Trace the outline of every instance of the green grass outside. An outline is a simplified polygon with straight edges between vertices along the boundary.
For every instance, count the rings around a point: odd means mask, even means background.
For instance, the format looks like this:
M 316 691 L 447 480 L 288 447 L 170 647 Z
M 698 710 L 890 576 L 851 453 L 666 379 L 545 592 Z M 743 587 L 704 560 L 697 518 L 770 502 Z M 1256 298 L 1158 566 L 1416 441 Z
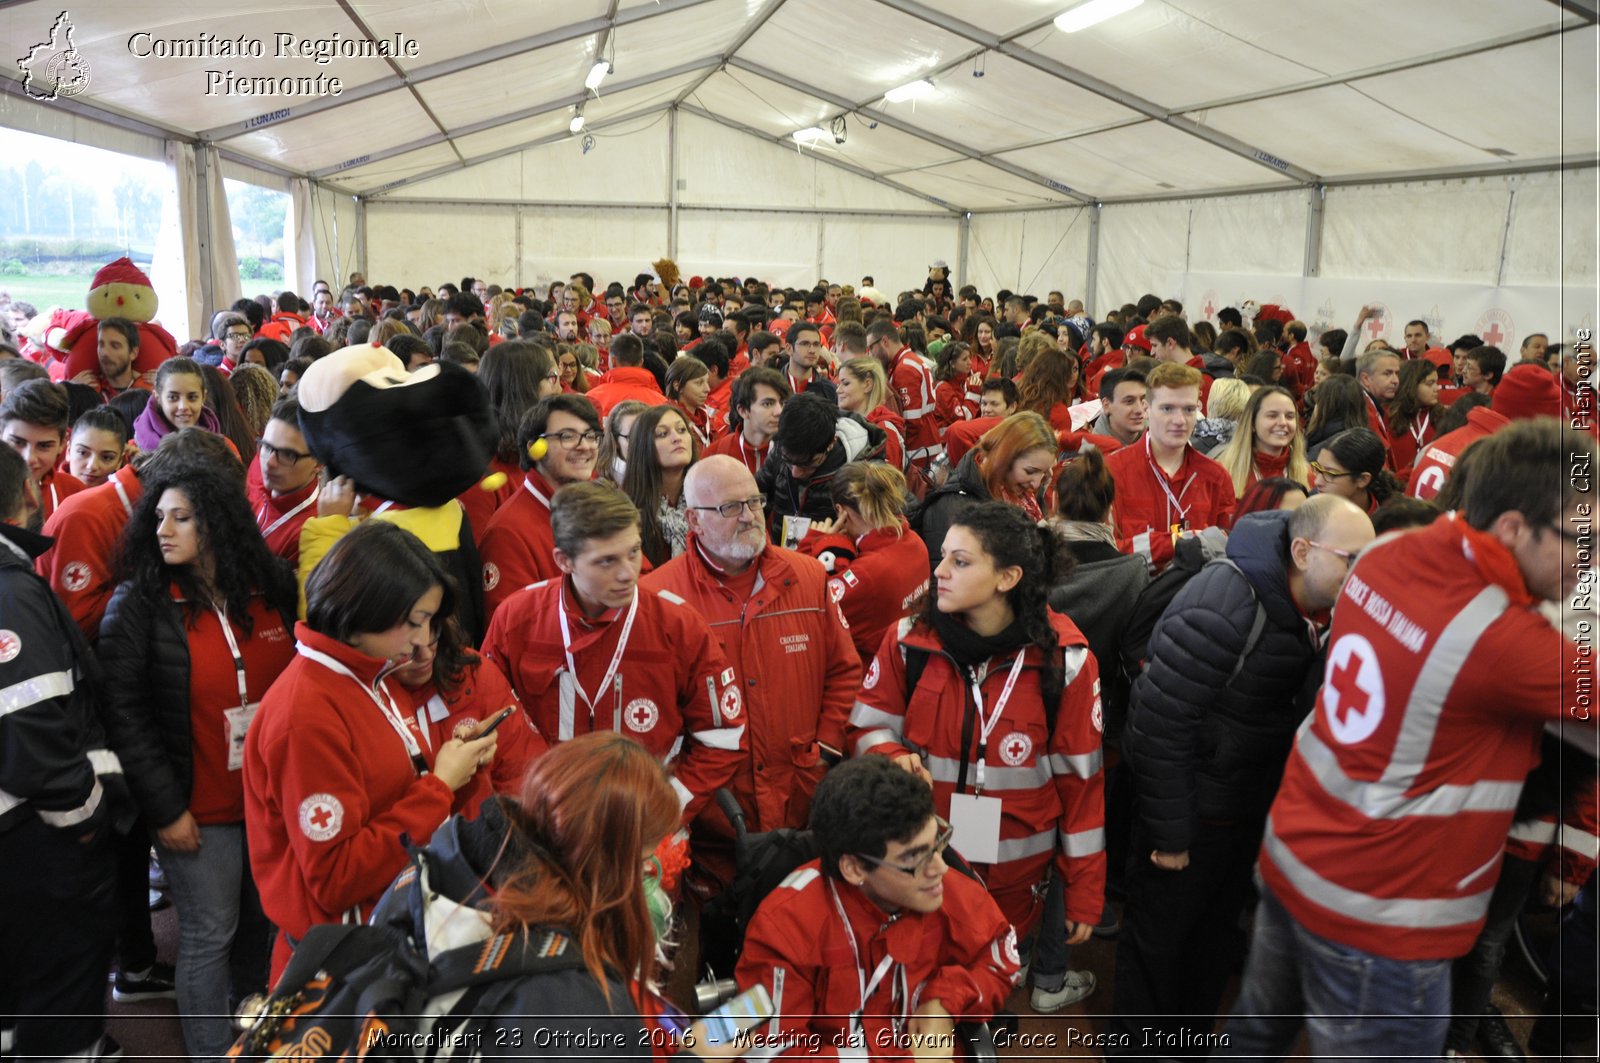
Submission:
M 0 276 L 0 290 L 8 291 L 14 300 L 31 303 L 41 311 L 52 304 L 68 309 L 81 309 L 92 280 L 92 273 L 79 276 L 63 275 L 25 274 Z M 249 297 L 282 287 L 282 282 L 240 279 L 241 290 Z

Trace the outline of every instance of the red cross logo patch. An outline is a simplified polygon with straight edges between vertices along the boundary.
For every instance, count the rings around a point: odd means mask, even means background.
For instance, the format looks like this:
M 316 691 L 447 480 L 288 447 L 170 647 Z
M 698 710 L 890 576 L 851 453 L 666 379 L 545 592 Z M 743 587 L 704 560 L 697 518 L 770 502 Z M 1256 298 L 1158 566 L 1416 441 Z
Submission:
M 1346 634 L 1335 643 L 1329 654 L 1322 699 L 1327 725 L 1334 738 L 1344 745 L 1359 743 L 1372 735 L 1381 723 L 1385 708 L 1385 693 L 1376 653 L 1368 640 L 1357 634 Z
M 7 663 L 13 660 L 19 655 L 22 646 L 20 638 L 14 631 L 6 629 L 0 629 L 0 663 Z
M 299 823 L 303 833 L 312 841 L 323 842 L 337 836 L 342 826 L 343 816 L 342 804 L 338 798 L 326 793 L 318 793 L 309 796 L 302 801 L 299 807 Z
M 91 579 L 91 570 L 85 562 L 79 561 L 68 562 L 62 573 L 62 585 L 70 592 L 79 592 L 88 587 Z
M 640 698 L 632 701 L 624 708 L 623 719 L 627 727 L 637 733 L 645 733 L 651 731 L 659 720 L 659 709 L 650 699 Z
M 1028 759 L 1032 751 L 1032 739 L 1024 732 L 1012 732 L 1001 739 L 998 748 L 1000 758 L 1006 765 L 1014 767 L 1023 765 Z
M 500 571 L 494 562 L 485 562 L 483 568 L 484 591 L 492 591 L 499 585 L 501 577 Z

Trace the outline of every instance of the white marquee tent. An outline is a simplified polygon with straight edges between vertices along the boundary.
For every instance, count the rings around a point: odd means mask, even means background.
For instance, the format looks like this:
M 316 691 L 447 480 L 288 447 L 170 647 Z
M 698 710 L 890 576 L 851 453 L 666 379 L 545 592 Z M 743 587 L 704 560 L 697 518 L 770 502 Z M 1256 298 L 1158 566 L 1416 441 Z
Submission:
M 1078 33 L 1053 22 L 1080 0 L 297 0 L 287 6 L 235 0 L 210 5 L 138 0 L 71 10 L 72 40 L 89 77 L 77 95 L 36 102 L 22 85 L 27 63 L 10 64 L 0 82 L 0 124 L 169 163 L 181 222 L 157 266 L 171 324 L 174 292 L 192 322 L 238 294 L 222 175 L 291 193 L 289 288 L 361 269 L 372 279 L 416 286 L 472 274 L 506 285 L 536 284 L 578 270 L 625 281 L 664 254 L 690 274 L 753 274 L 788 286 L 873 275 L 885 291 L 917 286 L 935 259 L 984 291 L 1061 289 L 1102 311 L 1150 291 L 1183 297 L 1201 315 L 1244 298 L 1284 301 L 1315 326 L 1348 325 L 1360 303 L 1378 299 L 1447 331 L 1575 333 L 1596 318 L 1597 14 L 1592 0 L 1150 0 Z M 27 59 L 61 14 L 60 0 L 0 3 L 8 54 Z M 279 33 L 314 42 L 400 41 L 399 57 L 282 57 Z M 241 80 L 339 77 L 340 95 L 244 95 Z M 261 57 L 215 54 L 237 40 L 262 42 Z M 611 64 L 597 91 L 585 87 L 597 61 Z

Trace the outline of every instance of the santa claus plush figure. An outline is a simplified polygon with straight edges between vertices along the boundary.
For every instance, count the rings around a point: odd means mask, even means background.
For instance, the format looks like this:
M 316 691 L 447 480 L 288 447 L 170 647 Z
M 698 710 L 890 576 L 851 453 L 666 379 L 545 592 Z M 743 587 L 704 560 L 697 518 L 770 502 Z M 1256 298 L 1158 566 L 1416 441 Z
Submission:
M 101 268 L 93 278 L 86 299 L 86 310 L 58 311 L 54 316 L 47 339 L 56 360 L 49 367 L 52 380 L 71 380 L 85 371 L 98 372 L 98 322 L 102 319 L 116 317 L 135 322 L 141 337 L 134 366 L 139 374 L 155 370 L 163 361 L 176 355 L 177 345 L 172 335 L 154 320 L 158 305 L 157 297 L 148 277 L 128 257 L 122 257 Z

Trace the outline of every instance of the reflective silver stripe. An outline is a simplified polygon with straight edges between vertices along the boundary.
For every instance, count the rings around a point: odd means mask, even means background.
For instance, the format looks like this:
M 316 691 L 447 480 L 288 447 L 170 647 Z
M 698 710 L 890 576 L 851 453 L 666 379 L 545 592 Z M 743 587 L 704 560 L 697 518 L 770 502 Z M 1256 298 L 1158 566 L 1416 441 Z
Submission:
M 1379 898 L 1331 882 L 1301 862 L 1279 838 L 1269 817 L 1262 849 L 1298 892 L 1310 900 L 1341 915 L 1370 924 L 1405 929 L 1419 929 L 1455 927 L 1481 919 L 1487 910 L 1492 888 L 1460 898 L 1448 899 Z
M 74 683 L 71 671 L 64 670 L 38 675 L 0 690 L 0 717 L 28 708 L 52 698 L 67 696 L 74 690 Z
M 1070 858 L 1078 858 L 1092 856 L 1105 850 L 1105 833 L 1102 827 L 1071 833 L 1061 833 L 1060 837 L 1064 853 Z
M 799 868 L 792 872 L 780 883 L 779 888 L 787 888 L 797 890 L 802 890 L 822 875 L 818 868 Z
M 0 816 L 9 811 L 19 806 L 23 803 L 23 799 L 0 790 Z
M 719 750 L 736 751 L 740 748 L 740 741 L 744 732 L 744 725 L 693 732 L 691 737 L 702 745 Z
M 712 720 L 715 725 L 719 727 L 723 724 L 722 714 L 716 691 L 716 677 L 708 675 L 705 679 Z
M 1088 754 L 1050 754 L 1047 759 L 1053 776 L 1075 775 L 1079 778 L 1086 779 L 1092 778 L 1103 769 L 1103 750 L 1098 749 Z
M 900 736 L 896 733 L 886 728 L 880 728 L 862 734 L 857 742 L 854 755 L 859 756 L 865 755 L 875 746 L 888 743 L 899 744 Z
M 1514 823 L 1509 833 L 1509 838 L 1537 845 L 1548 845 L 1555 841 L 1558 826 L 1554 821 L 1536 820 L 1534 821 L 1521 821 Z
M 1590 860 L 1600 859 L 1600 837 L 1569 824 L 1563 824 L 1556 836 L 1556 843 L 1561 847 Z
M 1025 837 L 1000 840 L 998 844 L 998 863 L 1024 859 L 1055 852 L 1057 832 L 1052 829 Z
M 1151 543 L 1151 531 L 1146 531 L 1134 535 L 1130 540 L 1132 552 L 1144 557 L 1147 562 L 1153 564 L 1153 549 Z
M 1448 817 L 1463 812 L 1505 812 L 1516 809 L 1523 781 L 1481 781 L 1468 785 L 1442 785 L 1426 793 L 1407 798 L 1404 785 L 1388 784 L 1382 781 L 1364 782 L 1350 778 L 1338 763 L 1337 756 L 1311 729 L 1303 731 L 1298 751 L 1325 792 L 1354 809 L 1366 818 L 1390 820 L 1414 816 Z
M 86 755 L 96 775 L 122 774 L 123 770 L 117 754 L 107 749 L 98 748 L 88 750 Z
M 986 762 L 984 791 L 1031 791 L 1048 784 L 1051 777 L 1048 766 L 1041 760 L 1033 766 L 1012 767 Z M 959 759 L 944 757 L 929 756 L 922 760 L 935 782 L 953 784 L 957 782 L 961 763 Z M 974 779 L 974 772 L 970 769 L 968 775 L 969 782 Z
M 671 781 L 672 787 L 678 794 L 680 805 L 680 809 L 685 808 L 693 800 L 694 796 L 692 792 L 674 776 Z
M 1088 659 L 1089 651 L 1086 646 L 1070 646 L 1065 648 L 1063 658 L 1064 663 L 1063 684 L 1063 689 L 1075 680 Z
M 1486 586 L 1449 621 L 1423 663 L 1405 709 L 1401 727 L 1388 763 L 1378 781 L 1368 782 L 1351 779 L 1339 764 L 1337 754 L 1324 743 L 1309 725 L 1302 728 L 1298 749 L 1325 792 L 1371 819 L 1394 819 L 1410 816 L 1451 816 L 1463 811 L 1502 812 L 1515 809 L 1524 781 L 1483 780 L 1467 785 L 1442 785 L 1414 797 L 1406 797 L 1426 765 L 1450 687 L 1486 629 L 1504 613 L 1509 598 L 1498 586 Z
M 1485 587 L 1453 617 L 1443 630 L 1423 665 L 1414 684 L 1391 758 L 1379 782 L 1409 790 L 1423 770 L 1433 743 L 1447 694 L 1486 629 L 1505 612 L 1509 602 L 1506 592 L 1498 586 L 1490 585 Z
M 903 733 L 904 717 L 900 715 L 889 713 L 858 700 L 853 707 L 848 722 L 853 727 L 877 727 L 887 729 L 895 733 L 897 737 Z
M 103 795 L 102 788 L 97 778 L 86 802 L 77 808 L 69 811 L 58 811 L 36 810 L 40 820 L 48 825 L 56 827 L 69 827 L 85 821 L 92 817 L 100 805 Z

